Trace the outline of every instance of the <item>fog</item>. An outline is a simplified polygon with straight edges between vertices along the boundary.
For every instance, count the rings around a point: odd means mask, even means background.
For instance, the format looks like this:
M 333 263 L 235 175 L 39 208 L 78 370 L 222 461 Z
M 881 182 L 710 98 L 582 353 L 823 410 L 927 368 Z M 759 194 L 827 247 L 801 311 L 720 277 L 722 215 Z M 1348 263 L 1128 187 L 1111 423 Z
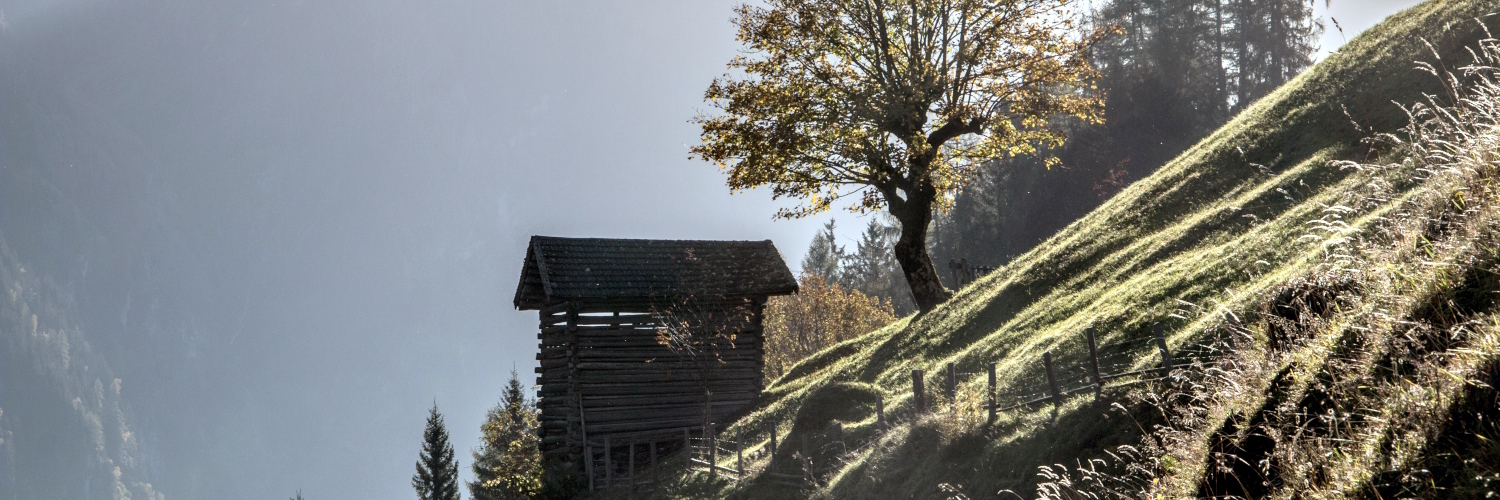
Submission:
M 80 326 L 120 377 L 152 482 L 170 498 L 284 498 L 300 488 L 307 499 L 407 497 L 426 410 L 435 402 L 445 416 L 466 477 L 481 418 L 513 368 L 530 384 L 536 346 L 534 313 L 513 311 L 511 301 L 529 235 L 773 240 L 794 268 L 822 218 L 773 222 L 776 202 L 765 191 L 731 195 L 713 166 L 687 159 L 703 89 L 736 53 L 730 2 L 294 1 L 0 0 L 0 233 L 18 256 L 76 298 Z M 1350 36 L 1412 1 L 1333 1 L 1330 11 Z M 1330 24 L 1325 46 L 1343 40 Z

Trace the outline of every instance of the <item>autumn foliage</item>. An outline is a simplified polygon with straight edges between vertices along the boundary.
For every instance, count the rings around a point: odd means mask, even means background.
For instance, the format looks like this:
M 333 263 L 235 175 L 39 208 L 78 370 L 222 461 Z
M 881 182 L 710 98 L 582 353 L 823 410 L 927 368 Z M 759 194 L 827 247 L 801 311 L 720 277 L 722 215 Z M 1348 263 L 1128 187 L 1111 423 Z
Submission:
M 1087 58 L 1090 48 L 1105 32 L 1085 28 L 1076 21 L 1071 0 L 919 0 L 907 2 L 861 2 L 845 0 L 771 0 L 761 4 L 739 6 L 735 22 L 744 52 L 729 62 L 729 73 L 711 83 L 704 97 L 718 113 L 697 116 L 702 142 L 690 154 L 724 169 L 732 192 L 768 187 L 774 197 L 802 200 L 779 211 L 777 217 L 798 218 L 828 210 L 835 201 L 848 198 L 851 210 L 862 213 L 884 209 L 900 221 L 902 231 L 894 250 L 919 309 L 927 311 L 949 298 L 926 251 L 927 230 L 934 210 L 942 210 L 979 165 L 997 158 L 1036 155 L 1066 142 L 1063 117 L 1090 123 L 1099 121 L 1103 98 L 1090 90 L 1096 73 Z
M 851 339 L 886 325 L 896 319 L 891 302 L 830 282 L 822 276 L 805 273 L 799 277 L 799 291 L 796 295 L 773 297 L 767 304 L 764 321 L 766 341 L 765 376 L 773 380 L 779 377 L 798 362 L 817 352 L 840 342 Z

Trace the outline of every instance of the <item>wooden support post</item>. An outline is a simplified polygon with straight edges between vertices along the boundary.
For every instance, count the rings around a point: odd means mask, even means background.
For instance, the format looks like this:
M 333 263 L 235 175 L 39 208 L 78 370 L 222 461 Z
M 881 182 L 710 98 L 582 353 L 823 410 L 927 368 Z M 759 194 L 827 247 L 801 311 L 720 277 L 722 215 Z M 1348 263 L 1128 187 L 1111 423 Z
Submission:
M 926 407 L 924 397 L 923 373 L 919 370 L 912 370 L 913 387 L 912 385 L 914 405 L 916 413 L 920 414 L 926 411 Z
M 988 362 L 987 393 L 988 422 L 992 423 L 996 420 L 997 416 L 998 403 L 996 399 L 996 362 Z
M 594 474 L 593 465 L 594 459 L 591 446 L 585 444 L 584 449 L 584 457 L 585 473 L 588 478 L 588 485 L 590 492 L 595 490 Z
M 691 471 L 693 464 L 693 453 L 690 440 L 690 429 L 684 428 L 683 430 L 684 458 L 686 467 L 688 471 Z
M 635 466 L 635 441 L 632 440 L 629 442 L 627 479 L 629 491 L 634 492 L 635 486 L 634 474 Z
M 576 364 L 576 354 L 574 350 L 577 343 L 579 304 L 575 302 L 567 302 L 564 309 L 566 320 L 562 339 L 567 347 L 565 354 L 567 370 L 564 401 L 566 401 L 569 408 L 566 413 L 572 413 L 576 407 L 576 425 L 577 435 L 574 434 L 575 418 L 567 418 L 567 427 L 565 440 L 570 454 L 577 450 L 576 445 L 587 445 L 588 441 L 587 425 L 582 403 L 580 374 Z
M 947 381 L 946 394 L 951 406 L 956 404 L 957 374 L 955 364 L 951 362 L 946 364 L 945 368 L 947 377 Z
M 708 425 L 703 432 L 704 436 L 704 440 L 708 447 L 707 461 L 709 464 L 709 474 L 710 478 L 715 478 L 717 474 L 717 443 L 716 434 L 713 430 L 712 425 Z
M 1052 360 L 1051 351 L 1044 353 L 1043 359 L 1046 377 L 1050 389 L 1052 401 L 1056 404 L 1060 406 L 1062 397 L 1055 377 Z
M 744 477 L 743 449 L 744 441 L 744 433 L 742 428 L 737 434 L 736 445 L 736 472 L 740 477 Z
M 612 485 L 612 481 L 613 469 L 611 459 L 612 450 L 610 442 L 610 438 L 606 436 L 603 443 L 604 453 L 605 479 L 604 484 L 605 489 L 609 489 Z
M 884 407 L 883 406 L 883 396 L 877 398 L 876 406 L 877 420 L 877 430 L 884 431 L 886 427 Z
M 1104 382 L 1101 376 L 1099 365 L 1096 338 L 1096 331 L 1094 327 L 1090 326 L 1085 331 L 1087 341 L 1089 350 L 1091 374 L 1095 383 L 1095 401 L 1101 398 Z
M 1159 348 L 1163 364 L 1165 371 L 1170 372 L 1173 368 L 1173 360 L 1165 340 L 1162 325 L 1159 323 L 1154 326 L 1154 337 Z
M 650 453 L 650 458 L 649 462 L 652 470 L 652 482 L 654 488 L 659 481 L 659 474 L 657 466 L 657 456 L 658 452 L 657 447 L 657 443 L 654 438 L 650 443 L 649 447 Z

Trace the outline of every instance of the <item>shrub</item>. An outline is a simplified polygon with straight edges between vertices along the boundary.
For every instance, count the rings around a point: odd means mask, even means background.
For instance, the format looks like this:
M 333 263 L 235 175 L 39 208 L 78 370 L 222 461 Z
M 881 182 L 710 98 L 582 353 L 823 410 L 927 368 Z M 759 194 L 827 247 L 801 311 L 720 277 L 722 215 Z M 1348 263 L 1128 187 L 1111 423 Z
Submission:
M 766 376 L 768 380 L 780 377 L 795 364 L 813 354 L 837 343 L 857 337 L 896 320 L 891 302 L 830 282 L 820 275 L 805 273 L 799 277 L 799 293 L 790 296 L 774 297 L 767 304 L 764 321 Z

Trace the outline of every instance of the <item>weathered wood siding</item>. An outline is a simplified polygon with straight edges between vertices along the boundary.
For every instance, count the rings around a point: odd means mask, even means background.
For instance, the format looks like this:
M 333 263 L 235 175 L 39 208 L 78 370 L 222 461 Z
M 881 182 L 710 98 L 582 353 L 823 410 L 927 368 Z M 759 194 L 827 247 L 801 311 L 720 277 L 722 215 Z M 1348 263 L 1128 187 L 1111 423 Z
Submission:
M 765 354 L 761 323 L 765 297 L 739 297 L 696 303 L 694 309 L 664 318 L 651 304 L 623 302 L 606 303 L 575 301 L 552 304 L 539 309 L 539 406 L 541 413 L 543 456 L 547 459 L 560 459 L 578 468 L 586 439 L 595 443 L 606 436 L 620 442 L 679 442 L 682 429 L 702 430 L 706 405 L 712 408 L 710 421 L 717 423 L 748 406 L 760 392 Z M 726 339 L 700 355 L 719 360 L 708 364 L 665 346 L 658 335 L 666 322 L 682 325 L 695 334 L 720 333 Z M 705 404 L 705 388 L 711 393 L 711 404 Z

